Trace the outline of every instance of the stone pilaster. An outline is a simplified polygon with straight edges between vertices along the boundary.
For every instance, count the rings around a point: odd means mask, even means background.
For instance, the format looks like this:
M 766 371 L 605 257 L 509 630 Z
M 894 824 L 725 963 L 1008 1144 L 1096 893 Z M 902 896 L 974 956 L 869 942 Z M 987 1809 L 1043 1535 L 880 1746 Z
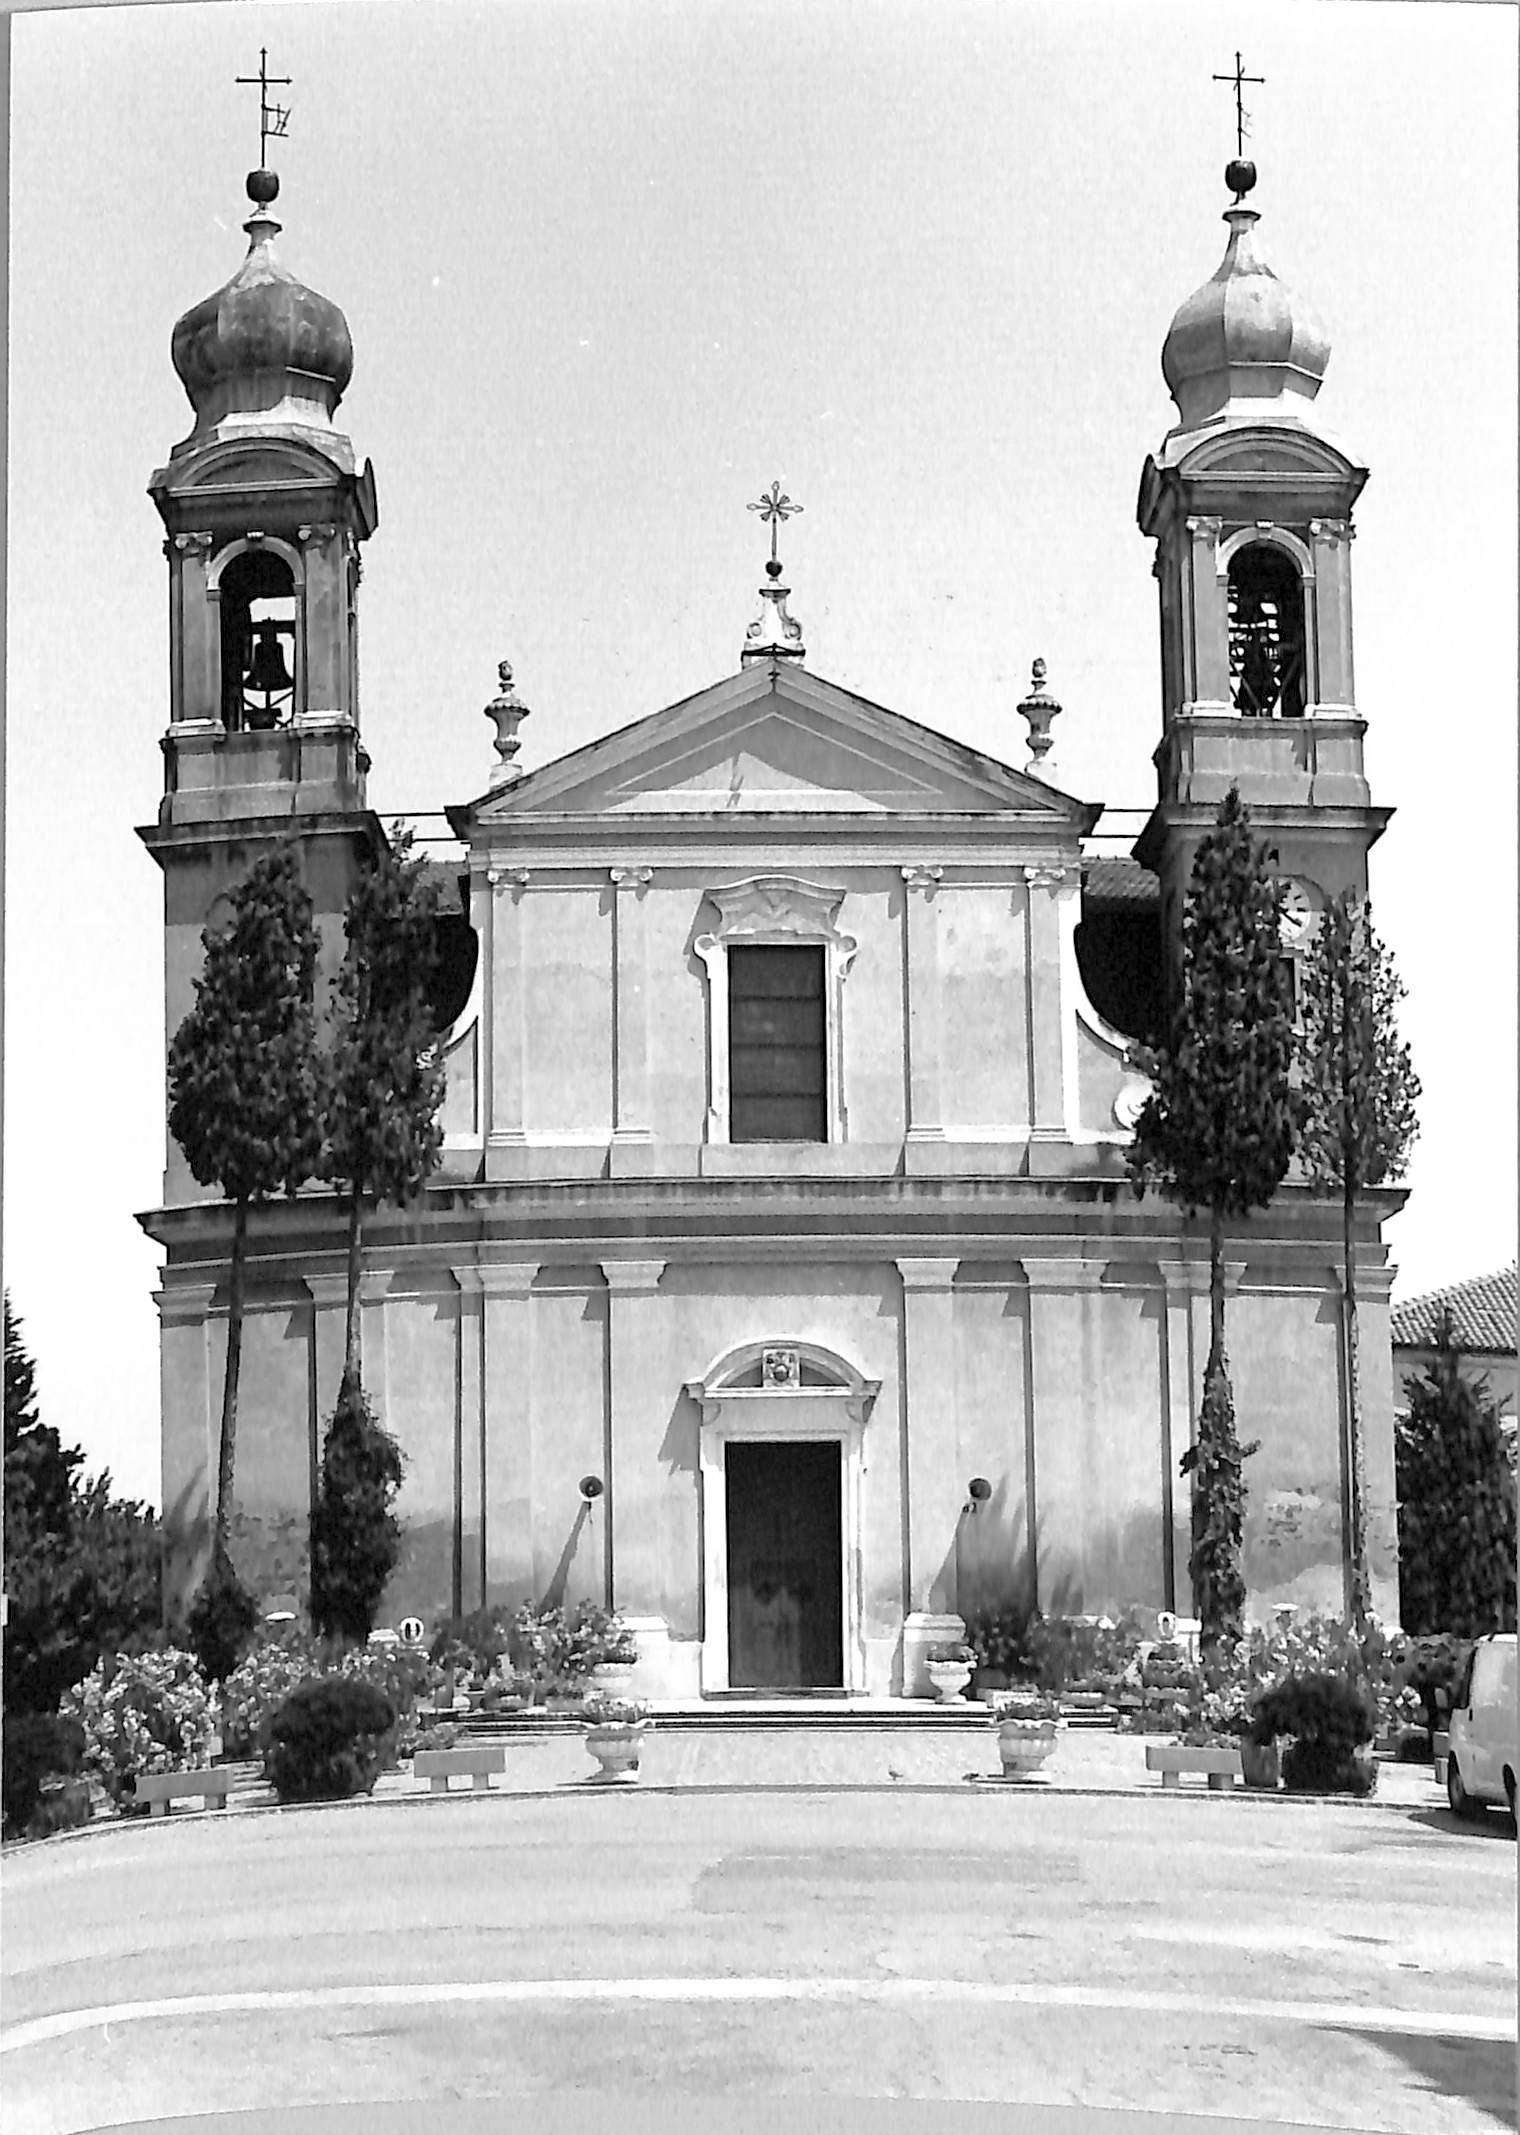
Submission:
M 532 1518 L 533 1446 L 531 1428 L 532 1341 L 531 1291 L 538 1263 L 491 1263 L 479 1267 L 481 1338 L 479 1434 L 483 1480 L 483 1521 L 487 1603 L 534 1593 Z
M 486 1179 L 521 1176 L 526 1167 L 526 959 L 524 898 L 529 878 L 528 868 L 490 868 L 488 876 L 491 892 L 491 953 L 490 1076 L 487 1114 Z
M 309 1274 L 303 1279 L 312 1301 L 312 1378 L 315 1390 L 317 1457 L 319 1461 L 321 1441 L 334 1412 L 341 1383 L 344 1360 L 347 1289 L 346 1274 Z
M 174 534 L 163 546 L 170 563 L 170 688 L 171 728 L 221 726 L 218 690 L 219 648 L 215 626 L 218 610 L 208 597 L 208 574 L 214 537 L 208 532 Z
M 943 1022 L 937 894 L 943 871 L 939 866 L 903 866 L 904 914 L 905 1024 L 909 1056 L 907 1142 L 944 1142 L 941 1089 L 941 1035 Z
M 1029 1295 L 1030 1423 L 1034 1446 L 1034 1491 L 1030 1514 L 1035 1544 L 1035 1591 L 1037 1607 L 1046 1614 L 1081 1613 L 1085 1607 L 1085 1539 L 1088 1510 L 1096 1479 L 1087 1472 L 1089 1405 L 1093 1391 L 1095 1331 L 1091 1319 L 1102 1267 L 1077 1256 L 1029 1255 L 1024 1260 Z
M 459 1291 L 458 1337 L 459 1345 L 458 1411 L 460 1440 L 459 1515 L 463 1547 L 462 1580 L 464 1610 L 487 1606 L 486 1448 L 485 1431 L 485 1283 L 479 1267 L 471 1265 L 451 1269 Z
M 1185 707 L 1194 711 L 1223 712 L 1231 709 L 1228 651 L 1227 583 L 1217 561 L 1222 522 L 1216 517 L 1190 516 L 1186 522 L 1191 611 L 1184 619 L 1184 654 L 1188 672 Z
M 958 1533 L 967 1477 L 960 1473 L 953 1318 L 953 1280 L 959 1260 L 949 1257 L 897 1259 L 903 1290 L 903 1365 L 899 1420 L 906 1447 L 907 1497 L 907 1598 L 903 1650 L 903 1695 L 930 1695 L 922 1661 L 930 1645 L 963 1637 L 964 1627 L 958 1614 L 957 1569 Z
M 613 1174 L 642 1167 L 636 1157 L 629 1163 L 629 1151 L 647 1149 L 652 1141 L 650 1121 L 649 1000 L 645 899 L 652 874 L 651 868 L 625 866 L 612 868 L 614 945 L 613 962 L 615 1054 L 614 1119 L 611 1159 Z
M 161 1469 L 165 1531 L 164 1599 L 171 1614 L 189 1602 L 209 1560 L 211 1529 L 215 1500 L 220 1428 L 220 1386 L 213 1386 L 213 1345 L 208 1335 L 215 1291 L 213 1284 L 175 1284 L 154 1293 L 161 1323 L 160 1350 L 161 1411 L 163 1422 Z
M 1067 1145 L 1069 1020 L 1075 1009 L 1063 999 L 1063 900 L 1072 872 L 1061 864 L 1025 866 L 1027 1007 L 1030 1145 L 1029 1168 L 1033 1174 L 1054 1167 L 1049 1145 Z
M 602 1267 L 608 1290 L 608 1384 L 610 1392 L 608 1487 L 613 1606 L 651 1631 L 666 1620 L 666 1571 L 662 1551 L 661 1449 L 677 1388 L 667 1367 L 668 1317 L 658 1293 L 665 1260 L 604 1261 Z
M 1314 572 L 1312 586 L 1306 589 L 1311 613 L 1306 617 L 1308 645 L 1314 664 L 1310 674 L 1312 708 L 1315 712 L 1354 715 L 1355 705 L 1351 603 L 1350 545 L 1355 532 L 1348 519 L 1313 519 L 1309 525 Z

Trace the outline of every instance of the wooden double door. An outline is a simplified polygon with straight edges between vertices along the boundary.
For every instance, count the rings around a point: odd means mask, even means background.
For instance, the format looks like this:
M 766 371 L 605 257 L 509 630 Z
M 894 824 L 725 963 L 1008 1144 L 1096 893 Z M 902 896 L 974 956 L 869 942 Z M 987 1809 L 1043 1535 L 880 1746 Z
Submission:
M 842 1450 L 839 1441 L 738 1441 L 725 1447 L 729 1684 L 731 1689 L 782 1690 L 838 1689 L 843 1687 Z

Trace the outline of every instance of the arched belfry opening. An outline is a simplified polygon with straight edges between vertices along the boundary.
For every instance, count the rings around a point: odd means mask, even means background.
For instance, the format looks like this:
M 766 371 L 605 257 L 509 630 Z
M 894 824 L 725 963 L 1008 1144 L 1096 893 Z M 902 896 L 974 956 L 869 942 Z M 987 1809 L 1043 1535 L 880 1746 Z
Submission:
M 1237 550 L 1228 567 L 1228 636 L 1231 699 L 1235 709 L 1245 716 L 1302 718 L 1306 707 L 1305 615 L 1302 578 L 1293 559 L 1273 543 L 1253 542 Z
M 229 731 L 262 731 L 288 723 L 296 707 L 296 590 L 293 570 L 282 556 L 265 547 L 250 547 L 232 558 L 220 578 L 221 719 Z

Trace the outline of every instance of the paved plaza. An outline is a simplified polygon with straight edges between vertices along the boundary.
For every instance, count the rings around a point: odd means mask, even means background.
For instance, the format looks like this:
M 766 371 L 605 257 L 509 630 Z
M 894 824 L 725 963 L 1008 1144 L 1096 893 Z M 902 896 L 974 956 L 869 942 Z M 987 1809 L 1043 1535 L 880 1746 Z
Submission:
M 484 2102 L 530 2099 L 540 2129 L 632 2127 L 753 2129 L 849 2126 L 852 2101 L 878 2101 L 881 2129 L 982 2126 L 950 2109 L 1019 2104 L 1032 2135 L 1124 2135 L 1245 2124 L 1481 2135 L 1514 2123 L 1515 1842 L 1503 1820 L 1465 1830 L 1440 1805 L 1430 1768 L 1386 1766 L 1370 1803 L 1163 1792 L 1144 1772 L 1144 1739 L 1071 1728 L 1045 1779 L 1001 1785 L 991 1729 L 669 1729 L 653 1734 L 639 1786 L 597 1788 L 578 1732 L 508 1741 L 506 1777 L 487 1795 L 426 1796 L 406 1772 L 385 1776 L 372 1802 L 261 1812 L 262 1788 L 240 1787 L 230 1810 L 103 1826 L 6 1853 L 1 2070 L 8 2135 L 50 2135 L 196 2113 L 207 2132 L 388 2135 L 404 2106 L 439 2135 L 474 2134 Z

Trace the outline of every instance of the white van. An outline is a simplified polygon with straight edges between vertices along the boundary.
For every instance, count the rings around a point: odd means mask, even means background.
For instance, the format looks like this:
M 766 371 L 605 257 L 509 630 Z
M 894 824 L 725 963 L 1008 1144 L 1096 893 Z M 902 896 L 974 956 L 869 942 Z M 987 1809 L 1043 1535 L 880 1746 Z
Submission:
M 1476 1642 L 1452 1698 L 1446 1782 L 1450 1807 L 1460 1817 L 1480 1815 L 1485 1804 L 1507 1806 L 1513 1816 L 1516 1804 L 1516 1775 L 1520 1765 L 1520 1706 L 1517 1702 L 1517 1642 L 1515 1634 L 1493 1634 Z

